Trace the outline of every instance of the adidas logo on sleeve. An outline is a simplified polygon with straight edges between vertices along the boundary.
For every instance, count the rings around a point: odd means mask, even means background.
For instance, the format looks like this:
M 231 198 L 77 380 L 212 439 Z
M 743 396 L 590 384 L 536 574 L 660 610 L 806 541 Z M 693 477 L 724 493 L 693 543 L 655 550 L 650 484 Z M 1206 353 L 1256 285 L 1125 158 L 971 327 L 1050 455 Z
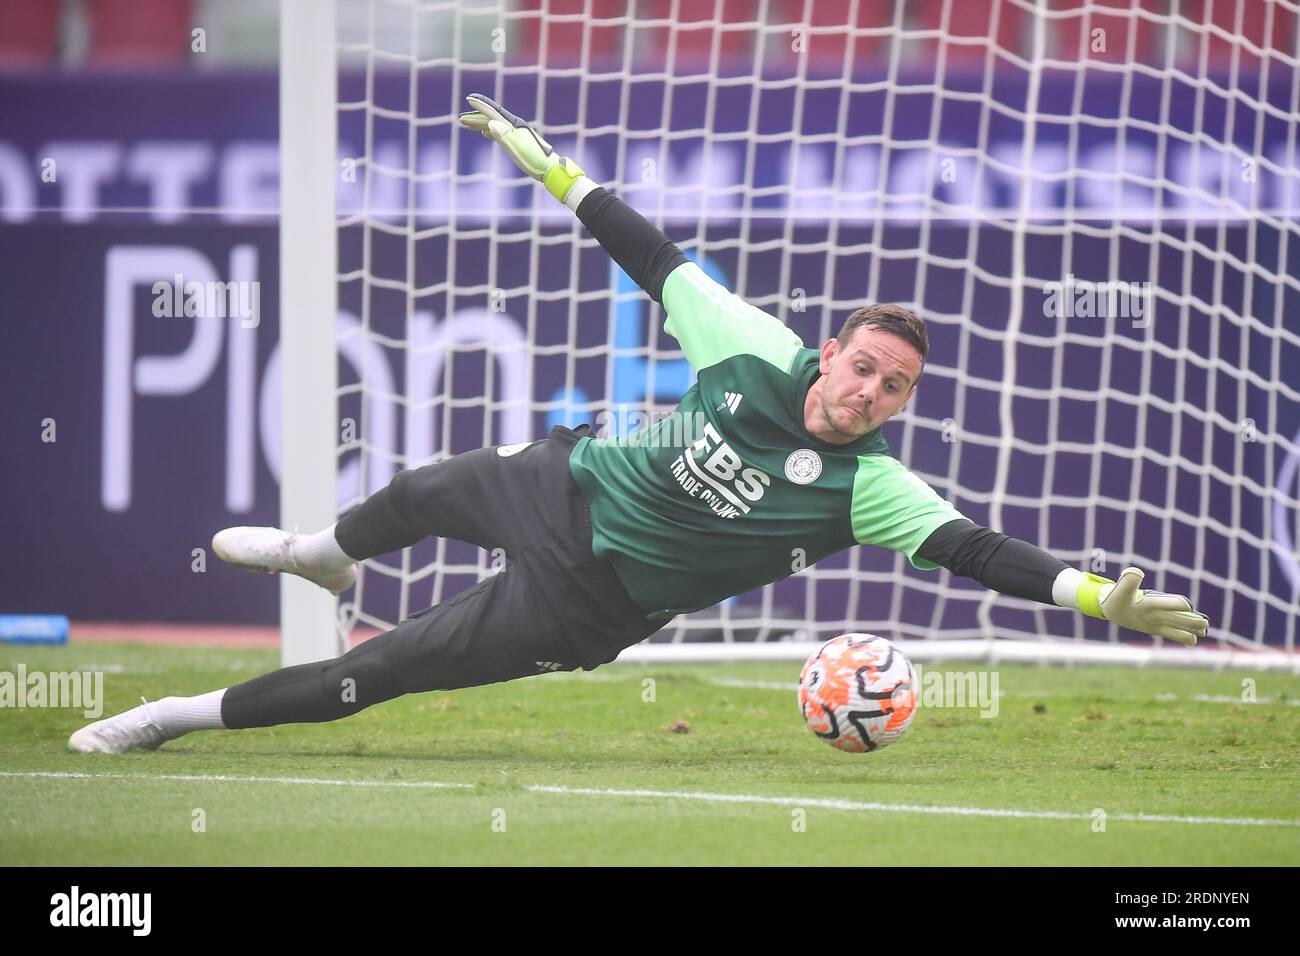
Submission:
M 729 411 L 733 416 L 736 412 L 743 398 L 743 393 L 727 391 L 723 394 L 725 400 L 716 406 L 715 411 L 721 411 L 725 406 Z

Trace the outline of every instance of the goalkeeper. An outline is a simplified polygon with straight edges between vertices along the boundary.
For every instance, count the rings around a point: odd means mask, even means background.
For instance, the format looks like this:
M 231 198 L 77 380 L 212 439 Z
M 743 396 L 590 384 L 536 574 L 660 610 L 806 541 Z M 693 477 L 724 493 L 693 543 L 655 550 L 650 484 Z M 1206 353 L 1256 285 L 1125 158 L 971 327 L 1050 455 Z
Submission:
M 593 669 L 656 631 L 677 614 L 698 610 L 787 576 L 840 550 L 863 543 L 903 552 L 918 569 L 944 568 L 1004 594 L 1069 608 L 1141 632 L 1192 646 L 1209 624 L 1184 597 L 1139 590 L 1144 572 L 1128 567 L 1115 582 L 1074 569 L 1034 545 L 973 524 L 891 456 L 880 429 L 914 397 L 929 347 L 924 323 L 897 305 L 872 305 L 850 314 L 837 336 L 811 350 L 788 328 L 711 280 L 650 222 L 590 179 L 522 120 L 483 96 L 472 95 L 461 123 L 500 145 L 517 165 L 573 211 L 614 260 L 666 311 L 666 326 L 699 376 L 670 417 L 629 439 L 595 438 L 587 425 L 523 445 L 480 449 L 400 474 L 329 529 L 302 536 L 268 528 L 230 528 L 214 536 L 214 550 L 230 564 L 263 571 L 295 573 L 338 594 L 353 583 L 357 561 L 403 548 L 433 534 L 504 550 L 512 561 L 504 570 L 333 660 L 293 666 L 193 698 L 166 697 L 73 733 L 68 745 L 77 750 L 111 752 L 152 747 L 192 730 L 245 728 L 339 719 L 403 694 L 499 682 L 557 670 Z

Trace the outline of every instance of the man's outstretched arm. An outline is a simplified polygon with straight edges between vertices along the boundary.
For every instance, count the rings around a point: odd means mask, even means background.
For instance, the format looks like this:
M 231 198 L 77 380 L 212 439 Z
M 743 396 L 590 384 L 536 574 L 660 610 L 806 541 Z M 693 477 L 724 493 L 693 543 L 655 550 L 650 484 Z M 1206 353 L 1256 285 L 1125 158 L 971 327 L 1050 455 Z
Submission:
M 795 356 L 804 346 L 800 338 L 777 319 L 750 304 L 714 280 L 686 257 L 679 247 L 637 211 L 591 180 L 573 160 L 560 156 L 528 123 L 479 93 L 466 98 L 475 111 L 461 114 L 460 123 L 499 144 L 519 167 L 571 209 L 612 258 L 652 299 L 663 304 L 668 315 L 663 329 L 677 341 L 690 364 L 698 371 L 738 354 L 754 354 L 786 372 Z
M 1208 618 L 1194 610 L 1186 597 L 1138 589 L 1143 576 L 1140 570 L 1128 567 L 1116 582 L 1077 570 L 1032 544 L 979 526 L 965 518 L 937 492 L 890 455 L 868 455 L 860 457 L 851 515 L 854 537 L 861 544 L 887 548 L 907 555 L 914 566 L 923 569 L 945 568 L 956 575 L 973 579 L 999 593 L 1072 609 L 1151 635 L 1193 646 L 1207 632 Z
M 1194 610 L 1186 596 L 1139 590 L 1144 572 L 1132 567 L 1125 569 L 1117 582 L 1069 567 L 1061 560 L 1027 542 L 979 526 L 962 517 L 942 525 L 929 535 L 916 553 L 916 557 L 958 575 L 975 579 L 990 589 L 1004 594 L 1075 609 L 1121 626 L 1191 646 L 1208 631 L 1208 617 Z
M 500 144 L 519 168 L 544 185 L 551 194 L 573 211 L 616 263 L 656 302 L 663 302 L 663 284 L 671 272 L 689 261 L 683 252 L 664 233 L 635 210 L 586 176 L 585 171 L 572 160 L 561 156 L 527 122 L 481 94 L 471 94 L 466 98 L 475 111 L 460 115 L 461 124 Z

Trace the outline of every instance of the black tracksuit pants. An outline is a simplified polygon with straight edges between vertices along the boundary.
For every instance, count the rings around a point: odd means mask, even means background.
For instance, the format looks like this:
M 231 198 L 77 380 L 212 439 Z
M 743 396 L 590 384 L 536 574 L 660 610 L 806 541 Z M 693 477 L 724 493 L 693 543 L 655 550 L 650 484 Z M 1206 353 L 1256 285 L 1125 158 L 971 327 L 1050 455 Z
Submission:
M 556 427 L 549 437 L 526 445 L 478 449 L 428 466 L 399 473 L 389 485 L 340 519 L 334 533 L 344 552 L 358 560 L 401 549 L 429 536 L 460 539 L 487 549 L 502 548 L 512 561 L 501 571 L 436 606 L 423 610 L 337 659 L 284 668 L 227 689 L 221 715 L 229 729 L 334 720 L 403 694 L 493 683 L 552 671 L 595 668 L 662 627 L 665 621 L 646 621 L 645 611 L 635 605 L 609 563 L 593 555 L 589 505 L 569 472 L 568 457 L 589 426 L 576 430 Z

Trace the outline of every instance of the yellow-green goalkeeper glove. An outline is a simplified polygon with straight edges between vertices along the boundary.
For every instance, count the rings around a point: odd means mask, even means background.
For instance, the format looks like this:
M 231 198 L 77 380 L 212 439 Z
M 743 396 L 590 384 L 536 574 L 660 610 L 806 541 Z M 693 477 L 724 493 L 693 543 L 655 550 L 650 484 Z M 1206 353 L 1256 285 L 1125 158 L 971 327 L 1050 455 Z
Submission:
M 1191 646 L 1208 632 L 1209 618 L 1193 609 L 1188 597 L 1138 588 L 1145 574 L 1135 566 L 1123 570 L 1117 582 L 1092 574 L 1085 574 L 1086 579 L 1079 587 L 1077 601 L 1079 608 L 1092 616 L 1111 621 L 1123 627 Z
M 473 111 L 460 114 L 459 119 L 462 125 L 501 145 L 516 165 L 532 178 L 542 183 L 555 198 L 563 202 L 577 180 L 586 173 L 570 159 L 558 155 L 550 144 L 523 120 L 485 96 L 476 93 L 466 96 Z

